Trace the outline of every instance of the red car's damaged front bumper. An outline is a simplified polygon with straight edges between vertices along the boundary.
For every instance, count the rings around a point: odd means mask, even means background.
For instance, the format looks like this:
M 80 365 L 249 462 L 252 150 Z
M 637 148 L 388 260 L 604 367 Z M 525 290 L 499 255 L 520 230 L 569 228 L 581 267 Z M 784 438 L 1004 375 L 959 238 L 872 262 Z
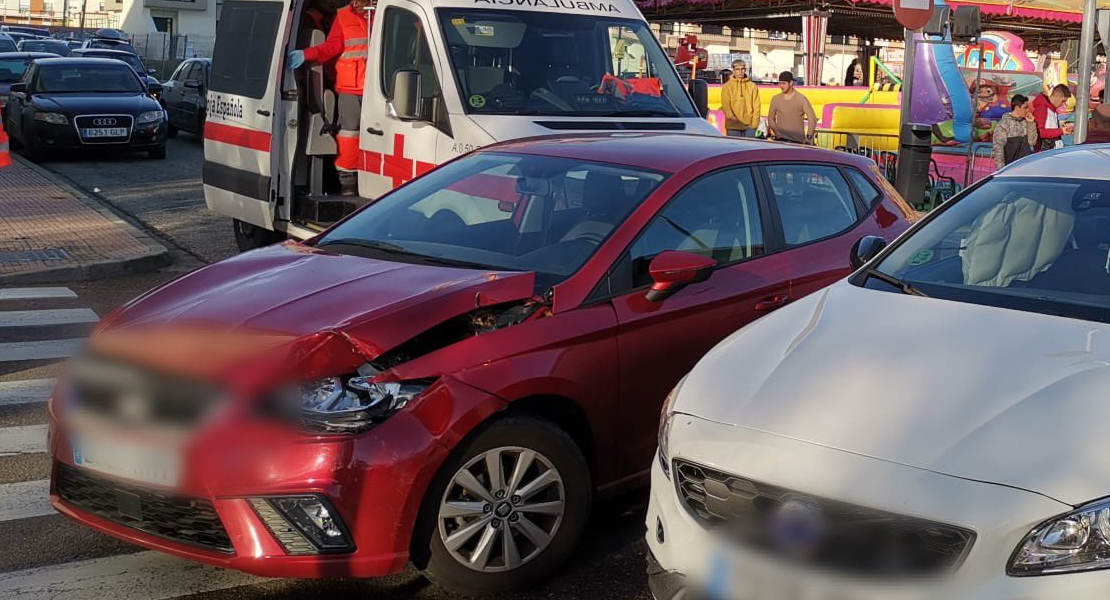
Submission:
M 274 438 L 273 431 L 245 433 L 232 419 L 197 440 L 185 451 L 181 484 L 170 491 L 125 481 L 74 465 L 74 453 L 65 425 L 60 425 L 52 403 L 50 448 L 54 458 L 50 501 L 59 512 L 87 526 L 132 543 L 185 558 L 262 576 L 306 578 L 335 577 L 378 577 L 400 572 L 408 561 L 411 533 L 428 485 L 452 447 L 468 428 L 503 406 L 502 400 L 446 376 L 434 384 L 417 400 L 370 431 L 352 435 L 311 435 L 289 431 L 284 439 Z M 300 495 L 319 494 L 327 498 L 349 537 L 354 549 L 337 553 L 289 555 L 252 505 L 250 499 Z M 169 534 L 152 533 L 123 511 L 111 512 L 111 494 L 137 489 L 170 498 L 170 505 L 189 507 L 189 499 L 210 503 L 231 547 L 223 551 Z M 107 501 L 92 508 L 85 497 L 59 494 L 59 477 L 74 474 L 107 490 L 97 497 Z

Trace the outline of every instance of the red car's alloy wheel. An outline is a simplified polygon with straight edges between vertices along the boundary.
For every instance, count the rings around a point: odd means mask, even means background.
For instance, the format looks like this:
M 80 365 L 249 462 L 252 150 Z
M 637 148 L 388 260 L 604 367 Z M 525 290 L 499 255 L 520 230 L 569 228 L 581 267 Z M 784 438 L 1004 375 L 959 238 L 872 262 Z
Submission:
M 534 450 L 518 447 L 498 447 L 487 451 L 473 458 L 454 474 L 440 503 L 438 518 L 439 535 L 446 549 L 460 564 L 477 571 L 489 573 L 509 571 L 529 562 L 544 551 L 558 532 L 565 510 L 565 495 L 562 477 L 549 459 Z

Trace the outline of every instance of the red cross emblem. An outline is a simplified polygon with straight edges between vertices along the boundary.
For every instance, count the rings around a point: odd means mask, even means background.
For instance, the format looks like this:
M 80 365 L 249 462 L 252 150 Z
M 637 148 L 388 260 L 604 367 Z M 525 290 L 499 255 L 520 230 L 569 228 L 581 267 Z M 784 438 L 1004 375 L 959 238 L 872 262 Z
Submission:
M 416 160 L 404 156 L 405 138 L 402 134 L 395 134 L 392 154 L 383 154 L 367 150 L 361 151 L 361 161 L 360 170 L 390 178 L 392 182 L 392 187 L 396 188 L 406 182 L 426 173 L 434 168 L 434 164 Z

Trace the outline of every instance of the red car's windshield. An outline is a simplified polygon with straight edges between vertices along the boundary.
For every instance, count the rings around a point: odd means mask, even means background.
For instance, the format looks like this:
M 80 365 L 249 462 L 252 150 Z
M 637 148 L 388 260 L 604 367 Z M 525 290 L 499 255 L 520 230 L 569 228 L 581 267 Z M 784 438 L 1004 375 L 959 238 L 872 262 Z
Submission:
M 375 203 L 328 233 L 317 245 L 360 249 L 398 256 L 419 257 L 430 261 L 480 268 L 534 271 L 544 285 L 552 285 L 576 272 L 611 233 L 665 178 L 664 174 L 631 167 L 544 156 L 484 153 L 465 158 L 435 171 Z

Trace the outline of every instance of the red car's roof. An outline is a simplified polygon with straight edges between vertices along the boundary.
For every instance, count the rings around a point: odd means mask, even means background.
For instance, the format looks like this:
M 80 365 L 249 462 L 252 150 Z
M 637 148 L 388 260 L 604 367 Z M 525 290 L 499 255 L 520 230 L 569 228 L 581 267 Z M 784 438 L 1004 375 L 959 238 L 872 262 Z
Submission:
M 816 160 L 836 162 L 866 167 L 870 162 L 867 158 L 853 154 L 791 144 L 717 136 L 669 133 L 636 133 L 626 132 L 545 136 L 509 141 L 485 147 L 483 151 L 517 152 L 622 164 L 670 172 L 675 172 L 705 160 L 733 154 L 738 162 L 762 160 Z

